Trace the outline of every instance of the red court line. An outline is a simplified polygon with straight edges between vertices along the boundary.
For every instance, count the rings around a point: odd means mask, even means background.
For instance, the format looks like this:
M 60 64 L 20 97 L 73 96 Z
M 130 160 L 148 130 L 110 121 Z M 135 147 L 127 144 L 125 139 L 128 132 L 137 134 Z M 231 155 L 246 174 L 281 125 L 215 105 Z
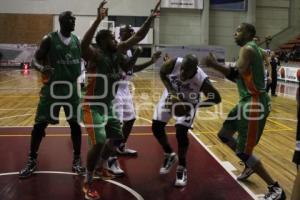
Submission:
M 115 180 L 131 188 L 142 196 L 146 200 L 235 200 L 250 200 L 252 198 L 222 167 L 192 136 L 189 137 L 190 141 L 190 147 L 188 155 L 188 185 L 182 189 L 175 188 L 173 185 L 175 178 L 175 168 L 168 174 L 164 176 L 159 175 L 159 169 L 162 163 L 163 157 L 163 152 L 154 137 L 150 135 L 141 137 L 137 137 L 133 135 L 129 139 L 128 145 L 138 151 L 139 155 L 137 158 L 120 158 L 121 167 L 126 171 L 126 176 Z M 16 175 L 6 176 L 0 176 L 0 195 L 0 199 L 11 200 L 36 200 L 43 199 L 43 200 L 62 199 L 75 200 L 84 199 L 81 191 L 81 186 L 83 179 L 77 176 L 37 174 L 29 179 L 23 181 L 19 181 Z M 70 168 L 72 160 L 72 144 L 69 137 L 46 137 L 41 144 L 39 155 L 39 170 L 46 171 L 61 171 L 70 172 Z M 0 159 L 3 161 L 0 166 L 0 173 L 13 172 L 17 171 L 25 165 L 30 139 L 29 137 L 3 137 L 0 141 Z M 103 200 L 109 200 L 121 199 L 124 200 L 135 199 L 132 195 L 112 184 L 100 181 L 97 186 L 103 189 Z M 83 137 L 82 153 L 84 162 L 87 149 L 86 137 Z M 169 138 L 170 143 L 176 151 L 177 144 L 175 135 L 170 135 Z

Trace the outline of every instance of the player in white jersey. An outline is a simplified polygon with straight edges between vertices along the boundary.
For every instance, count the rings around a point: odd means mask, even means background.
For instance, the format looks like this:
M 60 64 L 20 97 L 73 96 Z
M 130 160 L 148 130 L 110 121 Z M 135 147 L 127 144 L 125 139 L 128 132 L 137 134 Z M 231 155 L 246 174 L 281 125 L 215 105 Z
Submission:
M 194 55 L 190 54 L 182 58 L 179 57 L 165 62 L 162 66 L 160 72 L 161 79 L 165 86 L 165 89 L 157 106 L 154 115 L 152 125 L 152 130 L 155 137 L 163 148 L 165 157 L 162 167 L 160 169 L 160 174 L 167 174 L 175 164 L 179 158 L 179 163 L 177 167 L 175 186 L 182 187 L 187 184 L 187 179 L 186 156 L 189 144 L 188 135 L 188 131 L 191 127 L 198 107 L 207 107 L 212 106 L 221 102 L 221 98 L 219 93 L 210 82 L 208 77 L 198 65 L 198 58 Z M 178 158 L 176 154 L 173 150 L 168 141 L 165 129 L 165 127 L 168 122 L 174 115 L 176 121 L 175 125 L 176 131 L 176 136 L 178 144 Z M 192 109 L 187 109 L 185 115 L 175 116 L 174 109 L 169 109 L 167 105 L 169 103 L 169 99 L 177 99 L 177 102 L 184 102 L 189 105 Z M 200 91 L 208 98 L 204 101 L 200 101 Z
M 116 148 L 118 155 L 137 156 L 137 151 L 130 149 L 126 147 L 126 143 L 131 132 L 134 123 L 136 118 L 135 110 L 132 95 L 130 91 L 130 82 L 132 79 L 134 73 L 140 71 L 153 64 L 160 58 L 161 53 L 159 50 L 152 55 L 151 60 L 141 64 L 135 64 L 138 56 L 141 52 L 141 47 L 138 47 L 133 54 L 131 49 L 124 53 L 124 57 L 125 56 L 128 62 L 131 62 L 132 68 L 126 72 L 123 72 L 124 74 L 123 78 L 120 82 L 114 101 L 113 101 L 118 119 L 122 122 L 122 131 L 124 138 L 120 140 L 115 141 Z M 124 175 L 124 171 L 120 167 L 116 156 L 112 156 L 107 160 L 106 168 L 115 175 L 119 176 Z M 134 31 L 131 25 L 125 25 L 120 27 L 120 40 L 125 41 L 133 35 Z

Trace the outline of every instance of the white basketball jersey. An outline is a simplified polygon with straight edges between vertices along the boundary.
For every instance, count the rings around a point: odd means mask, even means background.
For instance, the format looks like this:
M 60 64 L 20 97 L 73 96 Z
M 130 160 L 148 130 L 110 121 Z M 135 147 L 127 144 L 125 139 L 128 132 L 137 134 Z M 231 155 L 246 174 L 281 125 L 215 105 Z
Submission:
M 123 122 L 123 121 L 127 121 L 131 120 L 135 118 L 135 111 L 133 102 L 133 98 L 131 93 L 129 87 L 130 82 L 133 77 L 133 69 L 132 69 L 126 73 L 123 70 L 122 75 L 122 79 L 119 83 L 117 93 L 114 100 L 113 101 L 118 119 Z M 127 52 L 127 57 L 128 61 L 132 56 L 132 53 L 130 49 Z
M 204 80 L 208 77 L 206 73 L 198 66 L 197 72 L 192 78 L 185 81 L 180 80 L 180 69 L 182 64 L 183 58 L 178 57 L 176 61 L 174 68 L 171 74 L 170 73 L 167 77 L 172 85 L 172 87 L 177 93 L 181 93 L 181 96 L 182 94 L 184 100 L 193 104 L 195 104 L 199 103 L 200 99 L 200 93 Z

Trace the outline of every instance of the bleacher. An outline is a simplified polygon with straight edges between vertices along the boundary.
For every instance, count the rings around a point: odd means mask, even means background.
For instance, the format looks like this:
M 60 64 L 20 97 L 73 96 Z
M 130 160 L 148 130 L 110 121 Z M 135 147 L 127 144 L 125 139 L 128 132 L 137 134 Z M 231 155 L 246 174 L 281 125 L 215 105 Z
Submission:
M 283 54 L 288 57 L 287 58 L 282 60 L 289 61 L 293 61 L 300 62 L 300 36 L 299 34 L 296 38 L 292 39 L 285 43 L 279 46 L 279 49 L 276 50 L 277 54 L 281 55 Z

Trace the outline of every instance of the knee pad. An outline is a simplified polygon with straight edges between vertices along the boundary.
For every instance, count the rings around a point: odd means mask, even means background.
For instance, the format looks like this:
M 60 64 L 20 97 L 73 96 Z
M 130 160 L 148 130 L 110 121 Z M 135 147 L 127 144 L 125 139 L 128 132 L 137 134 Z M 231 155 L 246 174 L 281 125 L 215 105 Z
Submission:
M 152 131 L 155 137 L 158 138 L 165 133 L 165 129 L 166 123 L 164 122 L 159 121 L 155 120 L 153 120 L 152 123 Z
M 188 132 L 189 127 L 188 127 L 181 125 L 175 125 L 176 129 L 176 135 L 177 141 L 180 146 L 187 147 L 189 145 Z
M 251 168 L 255 168 L 256 165 L 260 163 L 260 161 L 257 157 L 253 155 L 249 155 L 245 153 L 238 153 L 236 154 L 246 165 L 247 166 Z

